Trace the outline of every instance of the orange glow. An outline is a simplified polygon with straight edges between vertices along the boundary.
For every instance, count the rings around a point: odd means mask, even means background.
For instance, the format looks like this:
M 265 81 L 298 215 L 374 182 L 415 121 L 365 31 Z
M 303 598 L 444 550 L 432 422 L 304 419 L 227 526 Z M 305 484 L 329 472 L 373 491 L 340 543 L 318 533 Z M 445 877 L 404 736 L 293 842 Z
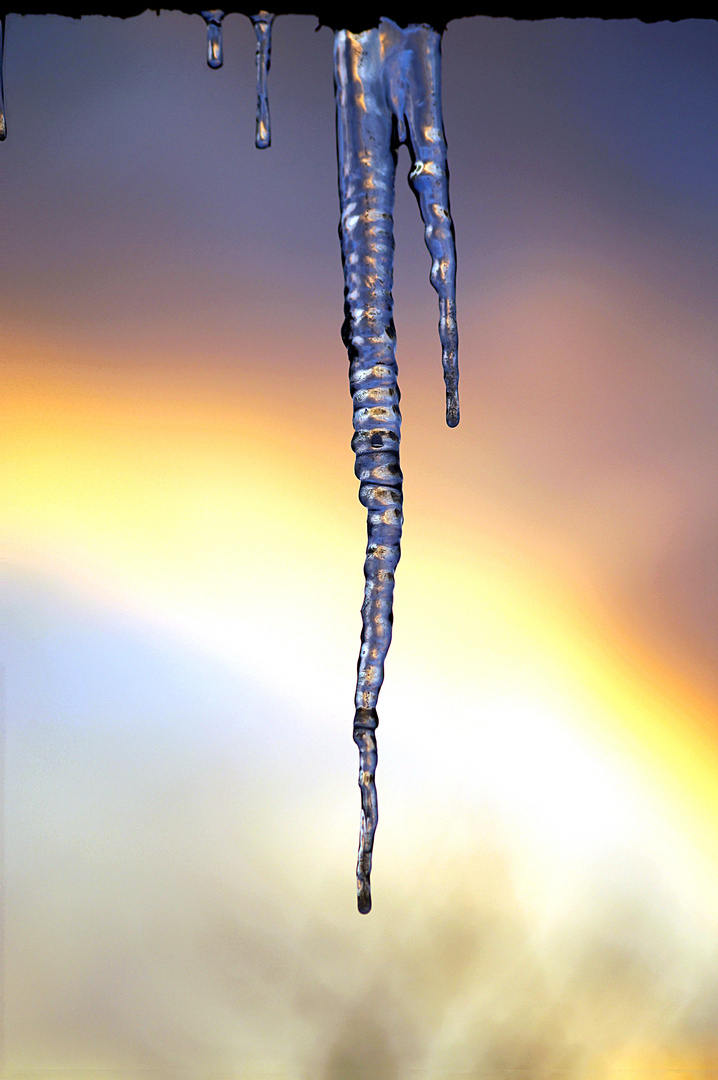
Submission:
M 63 574 L 89 576 L 114 601 L 159 610 L 194 612 L 185 620 L 204 632 L 232 638 L 240 612 L 248 634 L 268 643 L 283 640 L 290 653 L 303 624 L 302 605 L 316 604 L 315 566 L 318 543 L 327 590 L 321 602 L 337 619 L 353 619 L 359 606 L 362 522 L 346 457 L 337 455 L 333 431 L 312 431 L 314 474 L 299 471 L 297 448 L 308 435 L 289 408 L 269 406 L 245 383 L 242 394 L 167 377 L 160 381 L 82 375 L 58 360 L 56 369 L 31 364 L 5 375 L 7 414 L 3 423 L 7 542 L 11 558 L 58 567 Z M 666 670 L 614 617 L 556 579 L 555 568 L 530 561 L 518 542 L 508 549 L 501 535 L 501 517 L 482 504 L 443 540 L 448 555 L 436 558 L 443 526 L 436 515 L 419 508 L 401 567 L 392 665 L 417 685 L 417 661 L 431 649 L 433 671 L 422 665 L 419 683 L 446 676 L 457 685 L 468 679 L 488 703 L 498 696 L 521 731 L 561 713 L 590 743 L 604 746 L 642 777 L 662 807 L 718 871 L 718 743 L 715 705 Z M 299 642 L 298 672 L 307 667 Z M 348 645 L 345 670 L 353 667 Z
M 631 1047 L 625 1048 L 610 1056 L 601 1071 L 602 1080 L 619 1080 L 651 1080 L 655 1077 L 670 1077 L 670 1080 L 701 1080 L 714 1075 L 718 1069 L 718 1048 L 714 1045 L 682 1047 Z

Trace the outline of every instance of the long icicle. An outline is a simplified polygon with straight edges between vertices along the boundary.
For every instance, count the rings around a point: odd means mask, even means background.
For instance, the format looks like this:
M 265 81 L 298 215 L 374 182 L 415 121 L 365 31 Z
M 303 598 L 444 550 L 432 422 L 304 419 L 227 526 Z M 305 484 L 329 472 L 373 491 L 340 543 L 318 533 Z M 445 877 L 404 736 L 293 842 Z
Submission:
M 256 127 L 255 142 L 256 147 L 262 149 L 271 146 L 271 133 L 267 81 L 271 60 L 271 41 L 272 27 L 275 15 L 262 10 L 256 15 L 250 17 L 255 30 L 256 40 L 256 73 L 257 95 Z
M 439 296 L 441 337 L 447 395 L 447 422 L 454 427 L 459 420 L 454 237 L 449 210 L 445 143 L 440 102 L 440 34 L 426 25 L 402 28 L 384 18 L 378 27 L 358 34 L 343 29 L 335 35 L 335 72 L 340 210 L 340 233 L 345 281 L 345 319 L 341 333 L 349 355 L 354 430 L 355 472 L 360 481 L 359 499 L 368 510 L 362 631 L 355 702 L 354 738 L 360 753 L 359 776 L 362 810 L 357 869 L 357 907 L 362 914 L 371 911 L 370 873 L 378 810 L 375 776 L 377 761 L 377 702 L 391 639 L 393 592 L 402 531 L 402 477 L 399 458 L 401 420 L 393 316 L 393 209 L 398 145 L 406 141 L 412 162 L 410 181 L 421 208 L 426 242 L 432 256 L 431 281 Z
M 6 30 L 6 15 L 1 13 L 0 18 L 0 142 L 6 138 L 7 132 L 4 99 L 4 53 Z

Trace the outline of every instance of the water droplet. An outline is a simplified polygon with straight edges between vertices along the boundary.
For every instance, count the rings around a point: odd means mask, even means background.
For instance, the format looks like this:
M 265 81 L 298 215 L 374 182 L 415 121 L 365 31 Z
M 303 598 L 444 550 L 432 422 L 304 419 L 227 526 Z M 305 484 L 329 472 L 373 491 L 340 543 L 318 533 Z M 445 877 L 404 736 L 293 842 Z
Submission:
M 210 68 L 217 69 L 221 67 L 223 63 L 222 32 L 222 21 L 225 16 L 225 11 L 213 9 L 201 12 L 202 17 L 205 21 L 207 26 L 207 63 Z
M 271 144 L 271 133 L 267 86 L 267 78 L 271 61 L 271 38 L 272 26 L 275 15 L 265 11 L 261 11 L 256 15 L 250 17 L 256 33 L 256 75 L 257 97 L 256 125 L 255 144 L 257 148 L 268 148 Z
M 447 397 L 447 424 L 458 424 L 458 342 L 455 301 L 455 242 L 449 210 L 447 159 L 440 100 L 440 34 L 427 25 L 402 27 L 383 17 L 378 27 L 356 34 L 342 29 L 335 34 L 335 70 L 341 242 L 345 281 L 345 318 L 341 334 L 349 354 L 354 430 L 355 471 L 360 480 L 359 499 L 367 509 L 367 541 L 361 642 L 355 703 L 354 736 L 360 755 L 361 826 L 357 867 L 357 901 L 361 914 L 371 910 L 370 879 L 374 838 L 378 820 L 376 782 L 378 716 L 376 708 L 392 633 L 394 576 L 400 557 L 402 526 L 402 476 L 399 461 L 400 415 L 393 315 L 393 217 L 397 147 L 406 141 L 412 158 L 410 182 L 418 201 L 432 262 L 430 279 L 439 297 L 439 327 Z

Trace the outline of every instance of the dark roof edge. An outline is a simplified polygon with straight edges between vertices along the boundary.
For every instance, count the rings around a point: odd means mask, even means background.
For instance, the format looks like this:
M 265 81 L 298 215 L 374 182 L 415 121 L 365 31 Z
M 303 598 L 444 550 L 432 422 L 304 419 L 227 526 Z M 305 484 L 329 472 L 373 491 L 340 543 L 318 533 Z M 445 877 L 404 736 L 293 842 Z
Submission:
M 412 23 L 425 23 L 442 32 L 450 21 L 458 18 L 480 16 L 528 21 L 555 19 L 593 18 L 602 20 L 635 19 L 648 23 L 667 21 L 675 22 L 697 16 L 666 14 L 653 7 L 628 6 L 611 10 L 591 2 L 583 9 L 572 8 L 566 0 L 523 7 L 518 4 L 490 2 L 484 7 L 467 10 L 466 5 L 419 2 L 407 9 L 406 4 L 394 12 L 392 4 L 362 3 L 316 3 L 311 10 L 304 9 L 300 3 L 292 6 L 276 5 L 267 0 L 267 7 L 271 7 L 276 15 L 306 15 L 316 17 L 319 24 L 335 29 L 345 28 L 357 32 L 376 26 L 382 16 L 392 18 L 402 26 Z M 30 0 L 23 3 L 22 11 L 10 11 L 9 14 L 34 15 L 45 14 L 60 15 L 76 19 L 86 16 L 97 15 L 120 18 L 136 17 L 147 11 L 178 11 L 188 14 L 200 14 L 195 7 L 153 8 L 141 3 L 113 3 L 102 5 L 90 0 L 65 6 L 40 1 L 33 4 Z M 248 16 L 256 14 L 262 7 L 261 2 L 250 7 L 224 7 L 225 15 L 239 13 Z M 442 12 L 439 18 L 437 8 Z

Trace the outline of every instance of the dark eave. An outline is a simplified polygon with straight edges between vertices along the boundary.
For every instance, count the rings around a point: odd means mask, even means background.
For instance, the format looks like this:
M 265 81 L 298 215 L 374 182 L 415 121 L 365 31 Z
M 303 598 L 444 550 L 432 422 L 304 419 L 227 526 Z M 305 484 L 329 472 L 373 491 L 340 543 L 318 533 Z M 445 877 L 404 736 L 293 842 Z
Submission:
M 401 25 L 409 23 L 426 23 L 442 31 L 452 19 L 468 16 L 504 17 L 526 21 L 562 18 L 636 19 L 646 22 L 675 21 L 698 16 L 687 13 L 678 16 L 673 5 L 666 9 L 641 3 L 610 8 L 593 0 L 586 0 L 584 7 L 565 0 L 532 4 L 503 0 L 486 0 L 482 5 L 460 4 L 436 0 L 432 3 L 420 2 L 395 10 L 392 3 L 343 3 L 319 2 L 303 7 L 300 3 L 291 5 L 271 3 L 267 0 L 267 5 L 277 15 L 291 14 L 313 16 L 319 23 L 335 29 L 344 28 L 357 32 L 377 25 L 381 16 L 392 18 Z M 61 15 L 77 19 L 88 15 L 102 15 L 119 18 L 137 17 L 149 8 L 145 3 L 114 3 L 102 4 L 88 0 L 68 4 L 23 0 L 21 9 L 9 9 L 11 14 L 46 14 Z M 224 6 L 225 14 L 239 13 L 248 16 L 256 14 L 262 5 L 248 7 Z M 162 9 L 198 15 L 198 8 L 182 6 Z

